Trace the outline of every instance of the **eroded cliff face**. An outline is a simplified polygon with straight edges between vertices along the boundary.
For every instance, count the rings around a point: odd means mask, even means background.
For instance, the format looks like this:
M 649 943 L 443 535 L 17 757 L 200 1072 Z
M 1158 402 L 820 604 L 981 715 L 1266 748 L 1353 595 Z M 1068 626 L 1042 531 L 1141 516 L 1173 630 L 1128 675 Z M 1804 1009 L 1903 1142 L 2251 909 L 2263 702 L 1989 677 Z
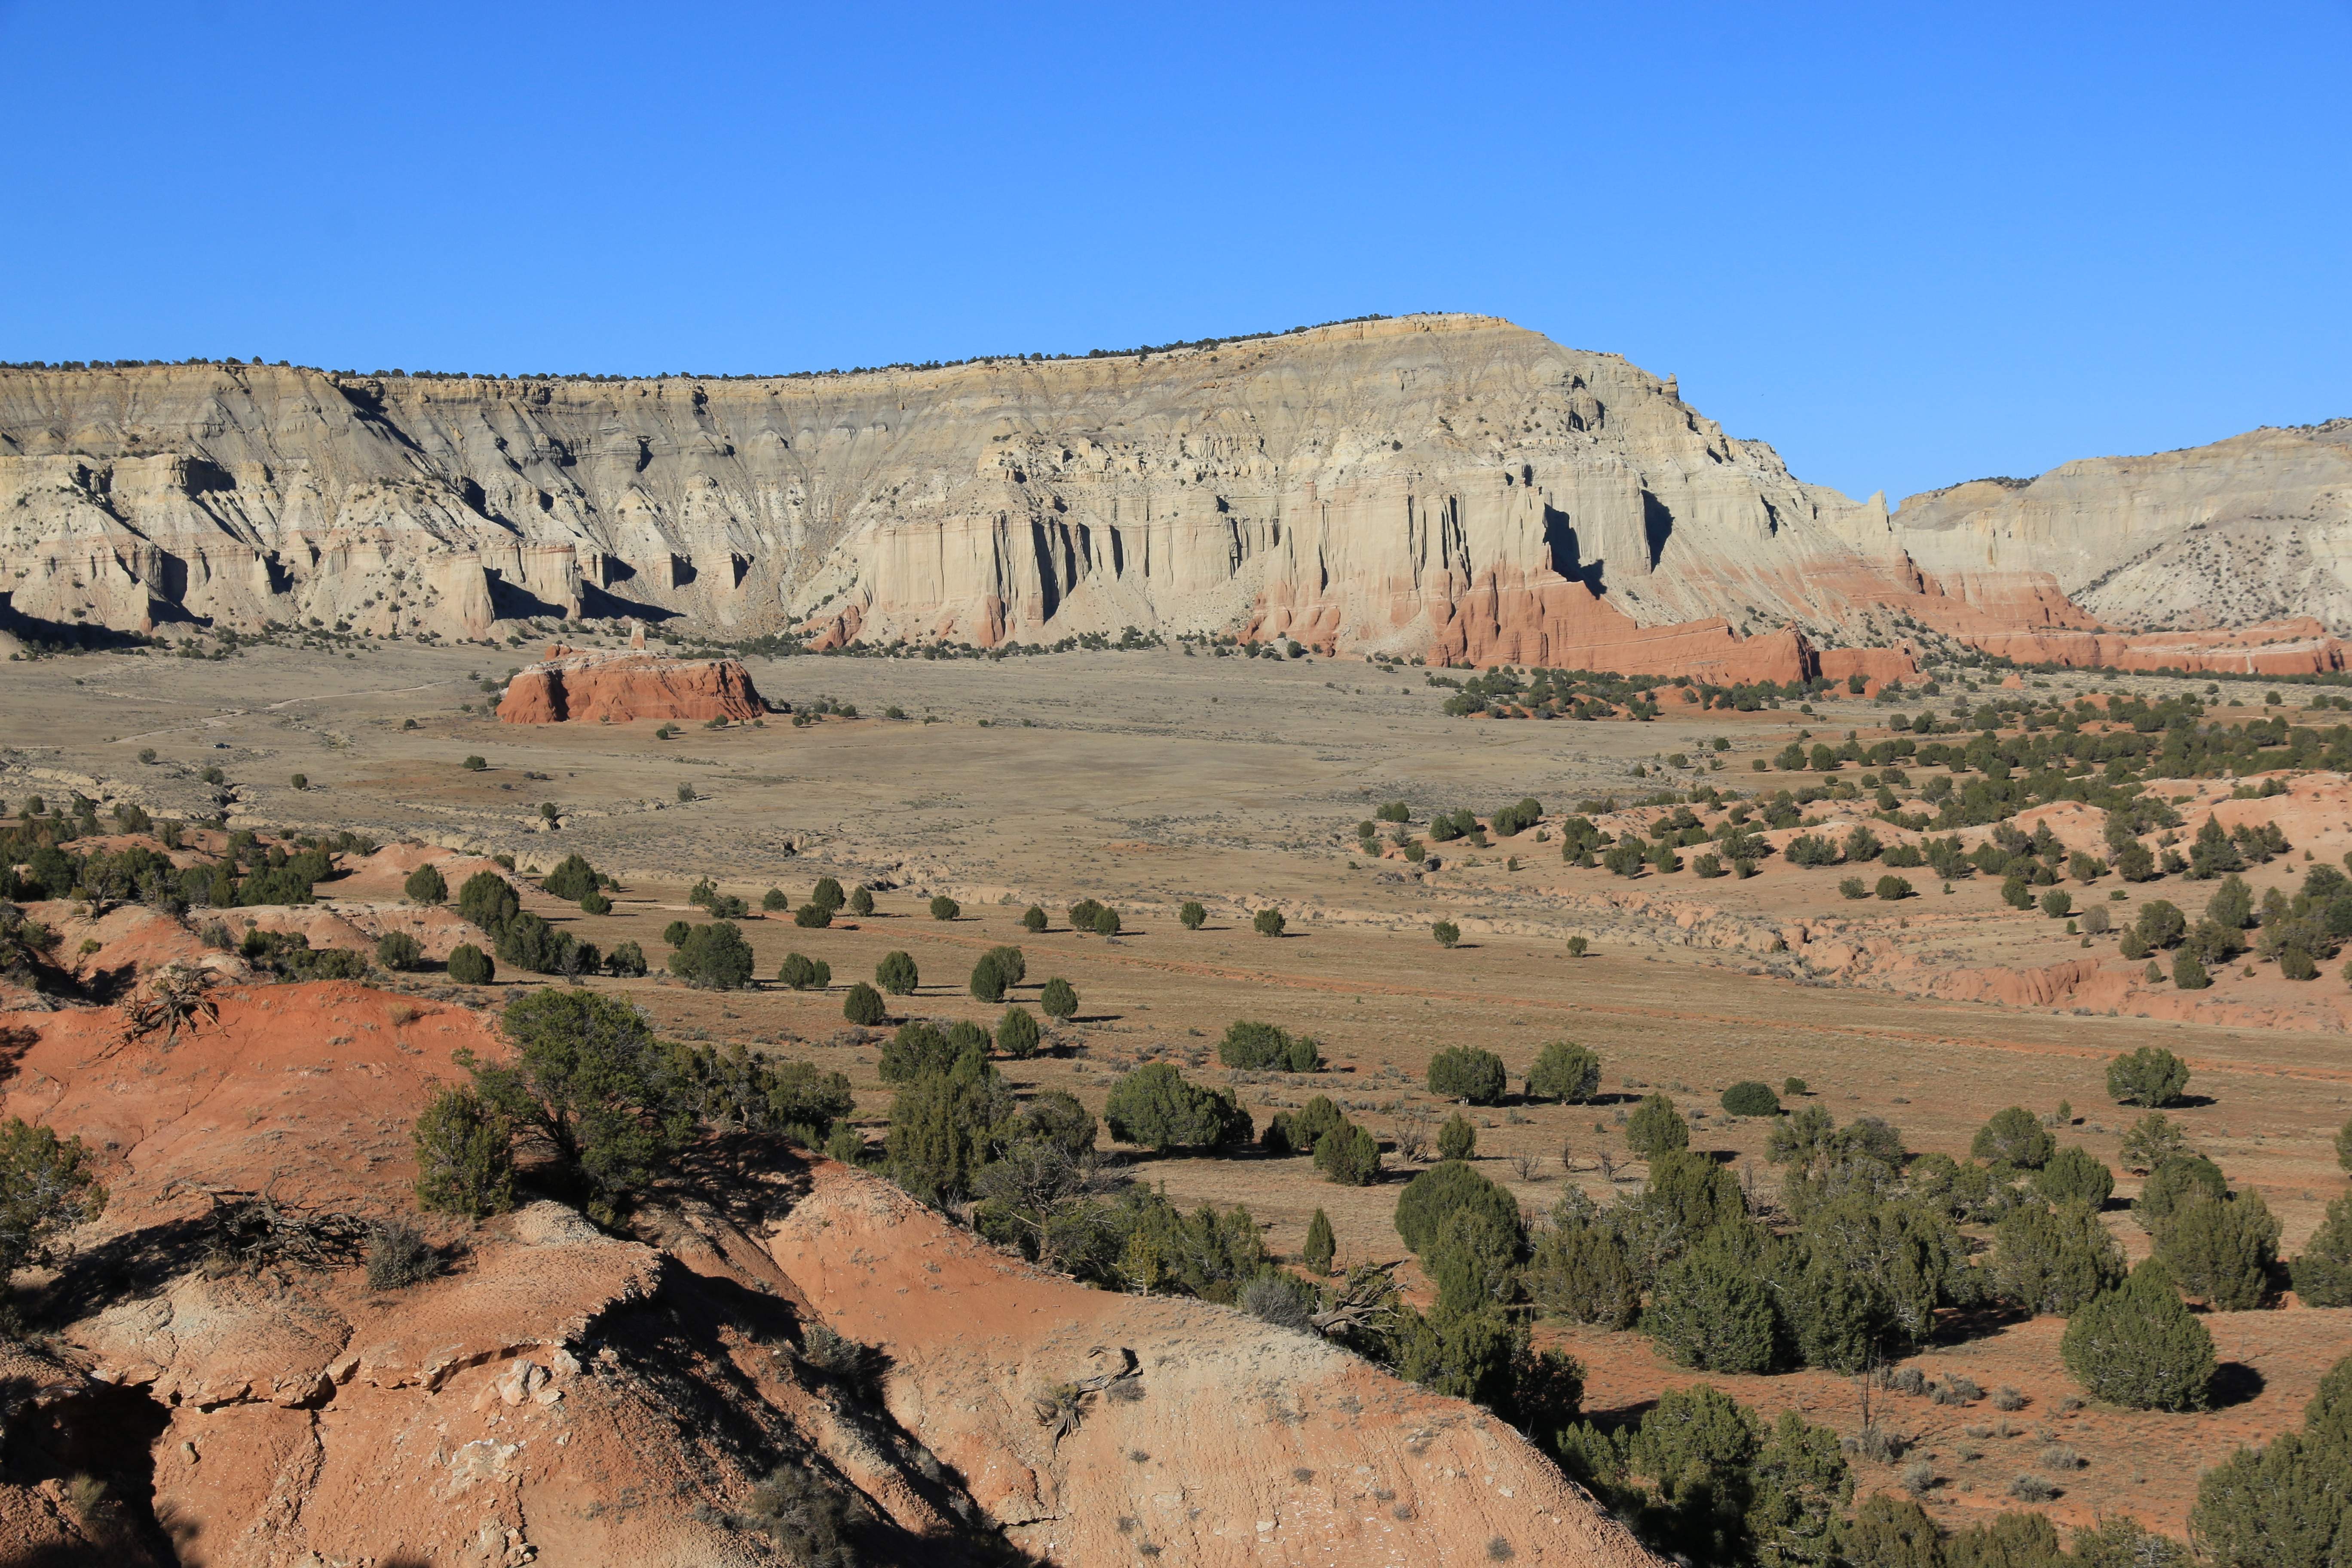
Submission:
M 499 618 L 534 614 L 677 614 L 714 629 L 812 625 L 836 638 L 1047 639 L 1090 630 L 1274 630 L 1316 641 L 1383 642 L 1475 658 L 1551 658 L 1641 626 L 1719 616 L 1759 630 L 1794 616 L 1818 625 L 1802 563 L 1829 555 L 1852 574 L 1903 589 L 1882 508 L 1796 482 L 1769 448 L 1727 438 L 1661 382 L 1614 356 L 1580 353 L 1489 318 L 1422 316 L 1160 355 L 767 380 L 524 381 L 345 376 L 262 365 L 0 373 L 0 552 L 19 615 L 131 627 L 187 616 L 245 627 L 314 618 L 362 631 L 482 636 Z
M 2021 492 L 1981 482 L 1887 509 L 1796 480 L 1769 446 L 1728 437 L 1663 381 L 1615 356 L 1577 352 L 1491 317 L 1421 315 L 1158 354 L 739 381 L 371 378 L 257 365 L 0 372 L 0 579 L 21 616 L 134 628 L 191 616 L 244 628 L 312 619 L 362 632 L 483 637 L 501 619 L 539 615 L 678 616 L 716 634 L 802 628 L 824 644 L 944 638 L 985 646 L 1120 630 L 1282 634 L 1318 647 L 1633 670 L 1692 668 L 1692 657 L 1753 664 L 1743 639 L 1794 623 L 1820 643 L 1896 641 L 1905 617 L 1972 641 L 2024 637 L 2047 658 L 2082 655 L 2100 620 L 2195 600 L 2203 620 L 2242 624 L 2334 592 L 2347 445 L 2342 434 L 2264 432 L 2195 454 L 2070 465 Z M 2207 573 L 2218 518 L 2273 539 L 2280 508 L 2335 521 L 2276 561 Z M 2267 572 L 2276 593 L 2229 588 Z
M 2182 630 L 2233 627 L 2309 616 L 2335 630 L 2352 625 L 2352 418 L 2311 426 L 2261 429 L 2210 445 L 2144 457 L 2105 458 L 2069 462 L 2031 481 L 1979 480 L 1906 499 L 1897 513 L 1903 546 L 1924 568 L 1950 581 L 1986 572 L 2045 575 L 2084 609 L 2113 626 Z

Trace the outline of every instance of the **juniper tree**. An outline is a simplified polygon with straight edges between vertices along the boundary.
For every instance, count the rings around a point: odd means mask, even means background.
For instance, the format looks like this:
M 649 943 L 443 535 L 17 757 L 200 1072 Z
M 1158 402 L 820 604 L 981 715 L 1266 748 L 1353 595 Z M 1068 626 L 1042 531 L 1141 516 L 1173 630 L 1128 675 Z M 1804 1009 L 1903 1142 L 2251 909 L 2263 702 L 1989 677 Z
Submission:
M 845 999 L 844 1015 L 849 1023 L 862 1026 L 872 1026 L 882 1023 L 887 1016 L 887 1008 L 880 994 L 872 986 L 861 981 L 851 986 Z
M 1474 1157 L 1476 1144 L 1476 1131 L 1473 1124 L 1457 1110 L 1440 1128 L 1437 1142 L 1441 1159 L 1450 1161 L 1465 1161 Z
M 1628 1146 L 1637 1156 L 1650 1158 L 1667 1151 L 1686 1148 L 1689 1142 L 1689 1127 L 1669 1096 L 1654 1091 L 1642 1100 L 1629 1117 L 1624 1132 Z
M 2061 1355 L 2070 1373 L 2095 1397 L 2130 1408 L 2179 1411 L 2206 1409 L 2217 1363 L 2210 1334 L 2181 1302 L 2171 1273 L 2160 1260 L 2144 1260 L 2118 1287 L 2105 1290 L 2074 1314 L 2061 1342 Z
M 446 901 L 448 895 L 446 882 L 437 867 L 429 863 L 419 867 L 409 875 L 404 884 L 404 894 L 411 902 L 429 906 L 436 906 Z
M 889 994 L 904 996 L 913 994 L 919 984 L 919 973 L 915 962 L 907 952 L 894 950 L 885 955 L 878 964 L 876 973 L 876 983 Z
M 1318 1275 L 1328 1275 L 1336 1254 L 1336 1244 L 1330 1221 L 1323 1209 L 1318 1206 L 1310 1221 L 1302 1254 L 1302 1260 L 1311 1271 Z
M 1024 1009 L 1016 1005 L 1007 1009 L 999 1021 L 995 1034 L 996 1046 L 1008 1057 L 1016 1059 L 1026 1059 L 1037 1054 L 1041 1037 L 1040 1029 L 1034 1016 Z

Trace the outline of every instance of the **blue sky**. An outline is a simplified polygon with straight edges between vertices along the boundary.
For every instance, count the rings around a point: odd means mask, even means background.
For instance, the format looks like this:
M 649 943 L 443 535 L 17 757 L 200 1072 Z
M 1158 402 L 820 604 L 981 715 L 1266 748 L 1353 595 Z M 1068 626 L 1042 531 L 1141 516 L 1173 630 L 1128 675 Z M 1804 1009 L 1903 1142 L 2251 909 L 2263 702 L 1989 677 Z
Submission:
M 536 5 L 207 5 L 0 0 L 0 360 L 253 355 L 332 366 L 539 372 L 770 371 L 1133 344 L 1433 308 L 1485 311 L 1664 374 L 1734 434 L 1771 440 L 1806 479 L 1892 496 L 1986 473 L 2031 474 L 2074 457 L 2193 445 L 2252 426 L 2352 415 L 2351 7 L 2345 4 L 1307 7 Z

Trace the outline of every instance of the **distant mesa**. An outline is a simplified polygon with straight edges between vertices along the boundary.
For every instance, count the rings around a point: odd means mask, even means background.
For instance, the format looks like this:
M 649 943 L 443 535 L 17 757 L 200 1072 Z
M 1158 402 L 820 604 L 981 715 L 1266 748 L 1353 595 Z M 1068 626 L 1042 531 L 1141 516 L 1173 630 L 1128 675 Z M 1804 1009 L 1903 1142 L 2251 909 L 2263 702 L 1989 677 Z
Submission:
M 511 678 L 497 713 L 502 722 L 526 724 L 588 721 L 751 720 L 769 711 L 742 661 L 730 658 L 691 659 L 647 653 L 639 648 L 615 652 L 579 651 L 559 644 L 549 647 L 545 659 Z

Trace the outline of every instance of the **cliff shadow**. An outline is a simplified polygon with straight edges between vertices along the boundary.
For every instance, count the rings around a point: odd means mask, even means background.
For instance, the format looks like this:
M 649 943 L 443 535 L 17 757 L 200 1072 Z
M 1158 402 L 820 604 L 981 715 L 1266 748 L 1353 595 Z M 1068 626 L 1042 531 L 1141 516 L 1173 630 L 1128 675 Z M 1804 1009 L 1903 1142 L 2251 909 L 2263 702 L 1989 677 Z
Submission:
M 1596 595 L 1605 594 L 1604 563 L 1597 559 L 1589 563 L 1582 561 L 1578 535 L 1569 514 L 1547 504 L 1544 509 L 1543 528 L 1552 570 L 1561 576 L 1580 581 Z
M 583 584 L 580 595 L 580 619 L 634 618 L 651 625 L 679 617 L 680 613 L 659 605 L 629 598 L 592 584 Z

